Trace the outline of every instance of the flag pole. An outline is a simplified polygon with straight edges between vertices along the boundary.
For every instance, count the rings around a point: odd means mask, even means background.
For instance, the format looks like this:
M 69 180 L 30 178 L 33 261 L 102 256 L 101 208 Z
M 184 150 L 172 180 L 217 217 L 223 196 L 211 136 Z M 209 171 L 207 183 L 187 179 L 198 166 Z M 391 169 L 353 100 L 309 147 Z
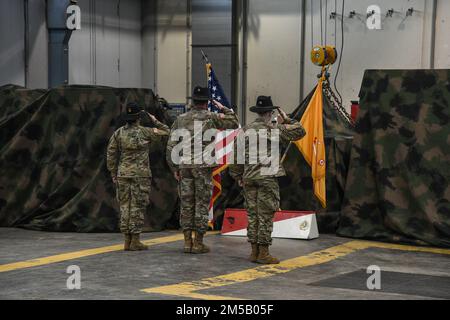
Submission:
M 280 162 L 282 164 L 284 163 L 284 159 L 285 160 L 290 149 L 292 144 L 292 141 L 290 141 L 288 146 L 285 151 Z
M 221 192 L 220 183 L 219 181 L 219 186 L 215 186 L 214 171 L 213 172 L 211 177 L 212 179 L 213 189 L 212 194 L 209 205 L 210 206 L 208 210 L 208 228 L 210 228 L 214 231 L 214 204 L 216 199 L 214 199 L 214 187 L 216 187 L 220 190 L 218 191 Z M 207 85 L 208 87 L 208 82 L 209 70 L 208 65 L 210 65 L 209 59 L 202 49 L 201 48 L 202 59 L 205 61 L 207 74 Z M 212 215 L 211 219 L 209 218 L 210 214 Z M 219 197 L 220 193 L 216 196 Z M 209 101 L 208 104 L 210 103 Z

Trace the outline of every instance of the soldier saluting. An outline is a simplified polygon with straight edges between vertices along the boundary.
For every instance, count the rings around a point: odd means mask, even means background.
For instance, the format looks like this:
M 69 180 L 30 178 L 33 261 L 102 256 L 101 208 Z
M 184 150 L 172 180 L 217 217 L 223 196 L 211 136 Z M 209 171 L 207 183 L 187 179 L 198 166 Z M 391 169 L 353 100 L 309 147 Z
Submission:
M 190 111 L 179 116 L 172 126 L 166 154 L 168 163 L 179 183 L 180 211 L 180 222 L 184 235 L 184 253 L 209 253 L 209 248 L 203 244 L 203 237 L 208 227 L 208 208 L 212 192 L 212 169 L 216 164 L 207 163 L 203 158 L 203 153 L 195 150 L 204 150 L 211 141 L 203 141 L 203 134 L 210 129 L 233 129 L 238 127 L 239 123 L 235 113 L 218 102 L 213 100 L 213 103 L 224 113 L 213 113 L 208 111 L 209 89 L 196 86 L 193 92 L 193 106 Z M 181 161 L 174 161 L 177 155 L 172 155 L 172 151 L 179 142 L 176 138 L 176 130 L 190 133 L 189 139 L 182 141 L 190 151 L 190 155 L 184 154 Z M 202 130 L 194 130 L 197 125 Z
M 230 167 L 230 174 L 243 188 L 246 208 L 248 216 L 248 226 L 247 230 L 248 240 L 251 244 L 252 251 L 249 260 L 253 262 L 264 264 L 276 264 L 280 261 L 269 254 L 269 247 L 272 243 L 273 218 L 280 205 L 280 197 L 279 192 L 278 177 L 286 175 L 284 169 L 279 162 L 275 170 L 262 170 L 268 168 L 268 164 L 260 160 L 252 162 L 246 160 L 245 164 L 238 164 Z M 257 117 L 255 121 L 251 123 L 244 128 L 245 136 L 245 159 L 254 158 L 255 160 L 255 155 L 248 154 L 251 147 L 248 142 L 248 136 L 251 132 L 259 136 L 262 132 L 267 133 L 267 145 L 269 149 L 273 143 L 279 143 L 280 141 L 274 138 L 273 130 L 277 129 L 279 133 L 279 139 L 284 142 L 300 140 L 305 135 L 305 131 L 299 122 L 289 118 L 279 107 L 273 106 L 271 97 L 265 96 L 258 96 L 256 106 L 251 107 L 250 111 L 257 113 Z M 271 123 L 276 109 L 279 112 L 277 124 Z M 261 140 L 259 140 L 259 146 L 261 147 Z M 275 156 L 279 157 L 279 153 Z
M 144 214 L 149 203 L 149 197 L 151 189 L 151 173 L 149 159 L 149 148 L 151 144 L 163 136 L 167 136 L 169 132 L 169 127 L 160 122 L 152 115 L 147 113 L 156 128 L 145 127 L 140 125 L 140 115 L 144 112 L 136 103 L 132 102 L 127 104 L 125 117 L 126 125 L 116 130 L 110 139 L 107 150 L 107 167 L 111 174 L 112 179 L 116 187 L 117 197 L 120 208 L 120 231 L 124 234 L 125 238 L 124 250 L 145 250 L 149 248 L 140 241 L 140 236 L 144 223 Z

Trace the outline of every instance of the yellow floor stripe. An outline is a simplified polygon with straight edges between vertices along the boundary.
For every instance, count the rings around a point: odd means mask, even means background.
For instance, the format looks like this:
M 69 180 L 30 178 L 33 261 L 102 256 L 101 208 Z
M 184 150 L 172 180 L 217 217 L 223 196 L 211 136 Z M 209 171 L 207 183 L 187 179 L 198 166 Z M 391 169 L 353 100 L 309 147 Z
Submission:
M 277 265 L 266 265 L 228 274 L 200 280 L 152 288 L 142 289 L 142 292 L 193 298 L 197 299 L 216 300 L 237 299 L 235 298 L 201 294 L 197 291 L 214 288 L 266 278 L 274 275 L 286 273 L 296 269 L 326 263 L 359 250 L 370 248 L 379 248 L 432 253 L 445 254 L 450 254 L 450 249 L 445 249 L 409 246 L 375 242 L 355 240 L 303 256 L 282 261 Z
M 54 255 L 35 259 L 0 265 L 0 273 L 10 271 L 27 268 L 45 265 L 54 263 L 76 259 L 106 253 L 123 250 L 123 244 L 114 245 L 84 250 Z M 177 233 L 177 234 L 168 236 L 151 239 L 146 240 L 142 242 L 150 246 L 178 241 L 183 240 L 184 237 L 183 234 Z M 209 232 L 207 235 L 217 234 L 219 232 Z
M 273 276 L 273 275 L 286 273 L 298 268 L 325 263 L 349 254 L 357 250 L 368 247 L 368 246 L 357 241 L 352 241 L 303 256 L 282 261 L 277 265 L 266 265 L 228 274 L 191 282 L 186 282 L 178 284 L 140 290 L 144 292 L 194 298 L 211 299 L 216 299 L 221 297 L 205 295 L 199 295 L 196 291 L 225 286 L 233 284 L 246 282 Z
M 424 247 L 405 245 L 398 244 L 394 244 L 379 242 L 369 242 L 371 248 L 380 248 L 385 249 L 400 250 L 405 251 L 420 252 L 437 254 L 441 254 L 450 255 L 450 249 L 439 248 L 431 247 Z

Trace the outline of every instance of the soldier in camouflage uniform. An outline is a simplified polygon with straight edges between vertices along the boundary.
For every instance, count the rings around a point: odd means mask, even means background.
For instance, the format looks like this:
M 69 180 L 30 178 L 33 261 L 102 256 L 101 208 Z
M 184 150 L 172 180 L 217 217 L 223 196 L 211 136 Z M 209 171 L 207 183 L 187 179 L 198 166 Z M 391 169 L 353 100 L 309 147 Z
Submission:
M 280 201 L 278 177 L 286 175 L 284 169 L 281 164 L 271 172 L 265 172 L 261 169 L 269 167 L 259 159 L 255 164 L 249 164 L 249 144 L 246 136 L 247 140 L 245 144 L 245 165 L 239 164 L 230 167 L 230 173 L 235 180 L 244 188 L 244 195 L 246 208 L 248 216 L 248 240 L 251 244 L 252 251 L 251 252 L 250 261 L 265 264 L 276 264 L 280 261 L 269 254 L 269 247 L 272 242 L 271 236 L 273 228 L 273 221 L 274 213 L 279 209 Z M 277 107 L 273 106 L 271 97 L 261 96 L 257 100 L 257 105 L 250 108 L 249 110 L 258 114 L 257 119 L 244 128 L 244 132 L 253 129 L 257 134 L 261 134 L 261 130 L 267 130 L 267 143 L 269 152 L 271 143 L 278 143 L 281 141 L 274 139 L 271 129 L 279 129 L 279 137 L 282 142 L 293 141 L 299 140 L 305 135 L 305 131 L 299 122 L 289 118 L 282 110 Z M 272 123 L 275 108 L 279 110 L 278 124 Z
M 184 235 L 185 242 L 184 247 L 184 253 L 204 253 L 209 252 L 209 248 L 203 244 L 203 237 L 207 230 L 208 226 L 208 208 L 212 192 L 212 169 L 217 164 L 209 164 L 204 161 L 202 152 L 194 152 L 200 146 L 193 144 L 199 144 L 203 151 L 211 142 L 203 141 L 203 133 L 209 129 L 230 129 L 237 128 L 239 123 L 236 115 L 232 110 L 225 107 L 217 101 L 213 101 L 218 108 L 224 113 L 213 113 L 207 110 L 209 98 L 209 92 L 208 88 L 195 87 L 192 98 L 194 104 L 193 108 L 188 112 L 179 116 L 172 126 L 166 154 L 168 163 L 174 173 L 175 178 L 179 181 L 180 213 L 180 222 Z M 182 144 L 191 150 L 191 156 L 184 155 L 185 158 L 180 161 L 174 161 L 174 157 L 171 152 L 179 142 L 175 136 L 177 129 L 181 129 L 188 130 L 190 134 L 189 139 L 183 138 Z M 193 126 L 200 125 L 199 130 L 195 131 Z M 194 232 L 194 239 L 191 237 Z
M 124 250 L 145 250 L 149 248 L 140 242 L 140 236 L 144 222 L 144 214 L 149 203 L 149 198 L 151 187 L 151 173 L 149 159 L 149 148 L 151 143 L 154 142 L 162 136 L 168 135 L 169 129 L 166 125 L 160 122 L 152 115 L 147 113 L 156 128 L 145 127 L 141 126 L 139 117 L 143 111 L 136 103 L 128 103 L 126 110 L 126 125 L 116 130 L 110 139 L 107 150 L 107 167 L 116 186 L 117 199 L 120 206 L 120 230 L 125 236 L 125 241 Z

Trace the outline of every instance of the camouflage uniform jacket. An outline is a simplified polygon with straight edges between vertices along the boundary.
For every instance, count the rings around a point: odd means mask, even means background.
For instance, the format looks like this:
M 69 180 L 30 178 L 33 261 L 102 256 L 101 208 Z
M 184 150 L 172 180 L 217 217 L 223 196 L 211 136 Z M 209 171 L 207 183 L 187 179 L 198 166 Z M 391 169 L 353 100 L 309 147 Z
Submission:
M 156 128 L 143 127 L 137 124 L 128 124 L 116 130 L 110 139 L 107 150 L 107 167 L 111 175 L 123 178 L 146 177 L 152 177 L 151 173 L 149 159 L 149 148 L 151 143 L 163 136 L 167 136 L 169 132 L 168 126 L 156 120 L 155 124 Z
M 298 140 L 305 136 L 306 132 L 299 122 L 289 118 L 284 124 L 278 124 L 274 125 L 266 123 L 263 119 L 257 118 L 256 120 L 245 127 L 244 132 L 250 129 L 255 130 L 258 134 L 258 130 L 267 130 L 267 149 L 268 157 L 271 153 L 271 143 L 285 143 Z M 284 176 L 286 175 L 285 171 L 281 163 L 281 159 L 279 159 L 280 163 L 276 172 L 269 174 L 261 174 L 261 169 L 265 167 L 269 168 L 271 164 L 263 164 L 259 158 L 256 164 L 249 164 L 249 145 L 248 138 L 246 135 L 245 140 L 245 164 L 230 165 L 230 175 L 236 180 L 256 180 Z M 271 130 L 278 129 L 279 131 L 279 139 L 275 139 L 271 134 Z M 235 162 L 238 158 L 235 147 Z M 279 149 L 281 153 L 281 148 L 279 145 Z
M 207 145 L 211 144 L 211 141 L 203 141 L 203 134 L 210 129 L 233 129 L 238 128 L 239 124 L 237 116 L 231 109 L 225 108 L 223 113 L 214 113 L 207 110 L 193 108 L 190 111 L 179 116 L 174 123 L 171 129 L 171 135 L 168 142 L 166 154 L 166 159 L 172 171 L 176 171 L 183 168 L 198 168 L 215 167 L 217 164 L 208 164 L 203 161 L 203 154 L 199 152 L 196 156 L 194 146 L 195 141 L 201 141 L 203 153 Z M 185 129 L 189 131 L 190 135 L 190 141 L 186 140 L 185 142 L 190 144 L 191 156 L 189 160 L 176 164 L 172 159 L 171 154 L 174 147 L 180 142 L 178 140 L 172 141 L 172 133 L 178 129 Z M 196 122 L 201 130 L 194 131 L 194 125 Z

